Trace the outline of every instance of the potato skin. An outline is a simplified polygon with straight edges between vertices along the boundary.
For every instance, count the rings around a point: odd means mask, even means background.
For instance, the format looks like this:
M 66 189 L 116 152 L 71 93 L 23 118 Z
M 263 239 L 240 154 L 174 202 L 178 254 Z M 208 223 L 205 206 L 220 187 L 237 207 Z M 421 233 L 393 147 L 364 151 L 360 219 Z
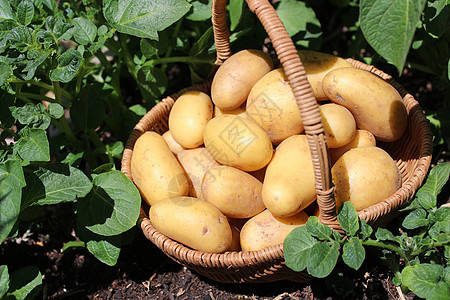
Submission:
M 215 159 L 221 164 L 235 167 L 244 171 L 255 171 L 260 169 L 267 165 L 273 154 L 273 147 L 268 136 L 265 131 L 256 124 L 246 118 L 232 115 L 222 115 L 212 119 L 206 126 L 204 132 L 204 140 L 205 146 Z
M 341 156 L 346 152 L 351 149 L 359 147 L 374 146 L 376 146 L 376 139 L 374 135 L 368 131 L 366 130 L 361 129 L 357 129 L 354 138 L 347 144 L 341 147 L 332 149 L 329 149 L 329 153 L 332 166 L 339 158 Z
M 225 114 L 238 115 L 244 117 L 246 116 L 246 103 L 245 101 L 242 105 L 237 108 L 230 110 L 223 110 L 221 109 L 217 106 L 214 107 L 214 117 L 216 117 Z
M 181 151 L 186 149 L 174 140 L 170 130 L 169 130 L 162 134 L 163 139 L 164 138 L 173 154 L 176 154 Z
M 292 89 L 282 68 L 271 71 L 261 78 L 252 88 L 248 97 L 246 107 L 246 116 L 265 130 L 273 144 L 278 144 L 290 136 L 300 134 L 304 129 L 298 106 L 293 93 Z
M 248 49 L 240 51 L 234 54 L 225 61 L 218 69 L 213 79 L 211 89 L 211 97 L 214 104 L 223 110 L 230 110 L 238 108 L 246 99 L 253 85 L 263 76 L 273 68 L 273 62 L 269 55 L 259 50 Z
M 322 81 L 325 75 L 332 70 L 345 67 L 349 67 L 353 68 L 352 64 L 344 59 L 330 54 L 309 50 L 299 50 L 298 53 L 305 69 L 306 75 L 315 96 L 317 100 L 322 101 L 328 99 L 327 95 L 323 92 L 322 85 Z
M 315 189 L 315 178 L 311 156 L 307 139 L 305 135 L 295 135 L 283 141 L 276 149 L 273 158 L 267 167 L 263 185 L 262 193 L 263 201 L 268 210 L 275 216 L 284 217 L 293 215 L 304 209 L 314 201 L 317 195 Z
M 156 203 L 156 202 L 168 197 L 178 195 L 188 195 L 189 191 L 189 181 L 183 169 L 178 162 L 176 158 L 169 148 L 163 137 L 155 132 L 149 131 L 140 136 L 135 143 L 131 160 L 131 174 L 134 182 L 140 191 L 143 198 L 150 206 Z
M 240 237 L 241 247 L 243 251 L 254 251 L 263 249 L 267 247 L 282 244 L 289 233 L 294 229 L 307 223 L 308 215 L 302 211 L 293 216 L 280 218 L 272 215 L 269 210 L 264 210 L 264 211 L 248 220 L 241 229 Z
M 349 109 L 356 121 L 358 128 L 368 130 L 379 140 L 389 142 L 395 141 L 401 137 L 407 128 L 408 118 L 406 108 L 400 95 L 397 90 L 381 78 L 374 74 L 368 71 L 355 68 L 341 68 L 329 72 L 323 79 L 323 90 L 332 102 L 342 105 Z
M 351 141 L 354 137 L 356 133 L 356 124 L 355 120 L 353 116 L 349 110 L 343 106 L 332 103 L 328 103 L 320 106 L 319 107 L 322 118 L 322 122 L 327 140 L 327 144 L 329 148 L 337 148 L 343 146 Z
M 402 183 L 401 175 L 395 162 L 388 153 L 380 148 L 371 146 L 351 149 L 342 155 L 331 169 L 333 182 L 336 188 L 335 192 L 336 206 L 339 207 L 344 201 L 350 201 L 358 212 L 381 201 L 390 196 L 400 188 Z
M 223 213 L 228 217 L 233 218 L 249 218 L 261 212 L 265 209 L 262 199 L 262 183 L 257 179 L 251 175 L 245 172 L 235 168 L 227 166 L 218 166 L 212 168 L 207 171 L 203 179 L 202 190 L 203 199 L 217 207 Z
M 213 113 L 213 106 L 210 97 L 205 93 L 198 91 L 189 91 L 180 96 L 174 104 L 169 115 L 169 129 L 175 141 L 185 148 L 195 148 L 203 144 L 203 132 L 206 125 L 212 117 Z
M 189 195 L 201 199 L 203 198 L 202 194 L 201 189 L 203 178 L 206 172 L 211 168 L 219 165 L 205 147 L 201 147 L 194 149 L 187 149 L 179 152 L 177 157 L 181 165 L 184 169 L 190 180 L 190 190 Z
M 232 235 L 231 228 L 225 216 L 216 208 L 211 204 L 203 200 L 191 197 L 181 196 L 176 196 L 161 200 L 151 207 L 149 213 L 149 218 L 152 224 L 158 231 L 172 239 L 196 250 L 213 253 L 220 253 L 225 251 L 230 247 L 232 240 Z

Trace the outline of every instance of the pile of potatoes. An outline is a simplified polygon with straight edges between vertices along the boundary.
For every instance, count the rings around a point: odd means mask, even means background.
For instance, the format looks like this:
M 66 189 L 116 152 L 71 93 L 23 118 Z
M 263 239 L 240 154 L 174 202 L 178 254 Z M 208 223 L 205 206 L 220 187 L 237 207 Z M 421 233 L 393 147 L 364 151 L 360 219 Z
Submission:
M 290 85 L 282 68 L 275 68 L 270 56 L 258 50 L 243 50 L 230 57 L 217 71 L 213 79 L 210 95 L 200 91 L 189 91 L 180 96 L 172 107 L 168 120 L 169 130 L 162 135 L 148 131 L 138 138 L 134 146 L 131 164 L 132 177 L 144 200 L 150 206 L 149 217 L 154 227 L 163 234 L 189 247 L 206 252 L 221 253 L 227 251 L 251 251 L 282 243 L 291 230 L 305 224 L 309 216 L 320 214 L 316 202 L 315 181 L 311 156 L 300 113 Z M 332 55 L 311 51 L 299 51 L 308 79 L 318 102 L 330 156 L 337 207 L 348 200 L 360 211 L 390 196 L 401 186 L 402 178 L 396 164 L 387 152 L 376 146 L 376 141 L 392 142 L 400 138 L 407 128 L 407 111 L 400 95 L 393 87 L 374 74 L 354 67 L 344 59 Z

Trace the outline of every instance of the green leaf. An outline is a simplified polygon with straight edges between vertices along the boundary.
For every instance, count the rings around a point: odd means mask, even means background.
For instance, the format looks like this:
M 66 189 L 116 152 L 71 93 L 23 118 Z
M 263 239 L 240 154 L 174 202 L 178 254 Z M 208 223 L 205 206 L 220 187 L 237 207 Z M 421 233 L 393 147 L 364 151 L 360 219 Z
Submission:
M 56 103 L 50 103 L 48 106 L 48 112 L 51 117 L 55 119 L 57 119 L 61 118 L 64 114 L 64 109 L 60 104 Z
M 0 164 L 0 242 L 4 240 L 9 235 L 15 224 L 19 214 L 22 195 L 22 189 L 26 184 L 23 171 L 21 164 L 18 160 L 8 160 Z
M 360 0 L 360 10 L 359 21 L 360 27 L 367 41 L 375 50 L 379 54 L 389 62 L 395 65 L 400 73 L 403 69 L 413 38 L 423 10 L 425 6 L 426 0 Z
M 58 67 L 50 71 L 50 79 L 53 81 L 60 81 L 66 83 L 70 82 L 75 76 L 83 60 L 82 54 L 74 49 L 69 49 L 58 57 Z
M 373 231 L 372 227 L 369 225 L 368 225 L 366 220 L 365 219 L 361 219 L 360 222 L 360 232 L 362 236 L 360 237 L 364 240 L 370 237 Z
M 365 258 L 365 250 L 360 240 L 356 237 L 352 237 L 344 244 L 343 249 L 343 253 L 342 257 L 344 262 L 350 267 L 356 270 L 358 270 L 362 264 Z
M 33 30 L 32 29 L 25 26 L 18 26 L 14 28 L 7 34 L 6 38 L 11 48 L 17 49 L 20 52 L 25 52 L 29 49 L 35 46 L 36 41 L 36 37 Z
M 28 103 L 22 107 L 17 107 L 19 108 L 13 107 L 11 108 L 12 114 L 21 124 L 25 125 L 29 125 L 34 128 L 47 129 L 51 122 L 51 116 L 47 112 L 45 107 L 41 102 L 35 105 Z
M 388 230 L 380 227 L 380 229 L 379 227 L 375 233 L 375 236 L 377 240 L 381 240 L 383 241 L 388 240 L 393 241 L 397 241 L 397 240 L 393 234 Z
M 423 26 L 427 33 L 434 38 L 438 38 L 444 35 L 448 30 L 450 26 L 450 17 L 449 0 L 437 0 L 433 1 L 428 1 L 423 14 Z
M 27 59 L 28 57 L 29 61 L 25 68 L 24 68 L 22 72 L 27 73 L 25 77 L 23 78 L 26 80 L 31 80 L 34 76 L 37 69 L 41 64 L 45 62 L 46 59 L 51 55 L 54 50 L 52 49 L 42 50 L 44 49 L 30 49 L 27 54 Z
M 450 162 L 443 163 L 439 163 L 431 169 L 426 181 L 423 185 L 418 191 L 417 193 L 427 193 L 437 197 L 440 193 L 444 185 L 448 182 L 450 174 Z
M 158 36 L 157 32 L 166 28 L 178 20 L 188 12 L 191 6 L 190 4 L 183 0 L 164 0 L 158 1 L 136 0 L 103 0 L 103 13 L 105 18 L 109 24 L 120 32 L 143 38 L 148 38 L 157 40 Z
M 53 41 L 54 43 L 58 43 L 60 39 L 61 40 L 70 40 L 74 32 L 74 26 L 70 24 L 63 22 L 61 19 L 53 17 L 54 16 L 50 16 L 46 18 L 45 23 L 46 32 L 45 36 L 49 36 Z
M 120 171 L 112 171 L 107 173 L 103 173 L 96 176 L 93 181 L 94 187 L 87 196 L 78 200 L 77 209 L 77 215 L 80 222 L 88 229 L 94 233 L 101 235 L 110 236 L 117 235 L 128 230 L 135 225 L 139 215 L 141 199 L 139 192 L 134 184 Z
M 123 158 L 122 157 L 122 154 L 124 150 L 124 146 L 123 143 L 124 142 L 118 141 L 116 142 L 115 142 L 106 146 L 106 152 L 107 154 L 119 159 Z
M 230 0 L 228 8 L 229 12 L 230 20 L 230 31 L 234 31 L 239 24 L 241 20 L 243 14 L 244 8 L 243 4 L 245 0 Z
M 21 1 L 17 8 L 17 21 L 22 25 L 28 26 L 31 22 L 34 16 L 34 7 L 33 3 L 27 0 L 22 0 L 24 1 Z
M 358 215 L 355 208 L 354 207 L 350 202 L 344 202 L 339 209 L 339 212 L 337 218 L 339 223 L 346 233 L 351 236 L 354 236 L 359 229 L 359 222 Z
M 306 227 L 312 235 L 316 237 L 320 240 L 329 240 L 332 234 L 332 230 L 329 226 L 322 224 L 316 216 L 311 216 L 306 223 Z
M 36 128 L 27 128 L 27 130 L 23 131 L 23 136 L 19 139 L 15 145 L 15 149 L 22 159 L 29 161 L 49 161 L 50 159 L 49 143 L 47 137 L 46 131 L 44 129 Z
M 326 242 L 321 242 L 316 244 L 311 248 L 309 257 L 307 260 L 307 267 L 308 273 L 315 277 L 319 278 L 323 278 L 327 276 L 331 273 L 335 266 L 337 262 L 339 255 L 339 242 L 334 242 L 330 245 Z
M 80 238 L 84 241 L 89 252 L 95 256 L 98 260 L 110 266 L 114 266 L 117 262 L 121 249 L 121 235 L 109 236 L 103 236 L 95 234 L 91 231 L 86 228 L 77 221 L 77 233 Z
M 67 155 L 61 162 L 61 163 L 76 167 L 78 166 L 80 162 L 83 157 L 84 153 L 83 152 L 79 153 L 73 153 L 71 152 L 67 154 Z
M 141 39 L 140 42 L 140 48 L 142 53 L 147 59 L 151 59 L 157 55 L 158 53 L 157 43 L 154 41 L 147 39 Z
M 446 294 L 448 297 L 448 291 L 449 287 L 446 283 L 443 288 L 442 284 L 438 284 L 443 276 L 444 269 L 441 265 L 433 264 L 419 264 L 412 266 L 407 266 L 402 270 L 401 275 L 403 283 L 418 296 L 424 298 L 428 298 L 432 295 L 436 293 L 440 293 L 446 287 Z
M 42 288 L 42 276 L 38 268 L 34 266 L 28 266 L 18 270 L 14 272 L 10 275 L 10 287 L 7 296 L 14 297 L 18 300 L 29 299 L 34 299 L 38 295 Z
M 70 109 L 70 115 L 72 116 L 72 120 L 77 128 L 86 131 L 89 129 L 94 129 L 102 123 L 104 119 L 105 115 L 104 103 L 103 98 L 109 93 L 101 89 L 102 85 L 98 83 L 90 83 L 84 86 L 79 95 L 74 101 Z
M 6 45 L 1 43 L 6 43 L 6 39 L 5 41 L 2 41 L 3 38 L 7 36 L 7 35 L 11 30 L 17 26 L 17 24 L 12 20 L 3 20 L 5 21 L 0 21 L 0 51 L 4 51 L 3 50 Z
M 417 193 L 416 194 L 415 200 L 420 206 L 418 207 L 421 207 L 425 209 L 430 209 L 436 206 L 437 200 L 435 196 L 429 193 L 423 192 L 419 192 Z
M 8 267 L 5 265 L 1 265 L 0 268 L 0 300 L 5 295 L 9 288 L 9 278 Z
M 425 210 L 423 209 L 416 209 L 408 214 L 405 218 L 402 223 L 402 226 L 407 229 L 413 229 L 421 227 L 426 226 L 430 223 L 429 222 L 427 218 L 427 214 Z
M 22 210 L 31 205 L 47 205 L 56 204 L 64 202 L 72 202 L 81 197 L 85 197 L 89 193 L 92 188 L 92 184 L 88 177 L 80 170 L 76 168 L 60 163 L 54 163 L 39 167 L 31 172 L 26 172 L 25 177 L 27 182 L 27 186 L 24 190 L 24 196 Z
M 10 0 L 0 0 L 0 22 L 7 20 L 15 20 L 15 16 L 11 8 L 10 4 Z
M 159 99 L 165 91 L 167 87 L 168 83 L 167 77 L 165 72 L 161 68 L 146 66 L 144 66 L 138 70 L 138 80 L 139 86 L 143 95 L 145 99 Z
M 97 28 L 94 23 L 86 19 L 81 17 L 76 17 L 78 18 L 73 19 L 73 23 L 75 26 L 74 38 L 77 43 L 84 45 L 86 45 L 94 42 L 97 35 Z
M 212 15 L 211 4 L 211 0 L 198 0 L 196 1 L 192 1 L 191 3 L 192 7 L 190 12 L 186 15 L 186 19 L 193 21 L 205 21 L 210 19 Z
M 1 62 L 0 63 L 0 86 L 2 86 L 8 78 L 12 75 L 12 71 L 10 67 L 7 63 Z
M 192 47 L 190 51 L 190 56 L 194 57 L 195 56 L 207 53 L 208 49 L 210 49 L 214 43 L 213 27 L 209 27 L 205 32 L 199 39 Z
M 70 241 L 66 243 L 65 243 L 62 248 L 61 250 L 64 254 L 67 250 L 71 249 L 76 248 L 84 248 L 86 247 L 85 242 L 81 241 Z
M 292 230 L 286 238 L 283 245 L 283 249 L 286 265 L 291 269 L 297 272 L 304 270 L 306 268 L 310 253 L 311 249 L 318 242 L 308 231 L 305 226 L 301 226 Z

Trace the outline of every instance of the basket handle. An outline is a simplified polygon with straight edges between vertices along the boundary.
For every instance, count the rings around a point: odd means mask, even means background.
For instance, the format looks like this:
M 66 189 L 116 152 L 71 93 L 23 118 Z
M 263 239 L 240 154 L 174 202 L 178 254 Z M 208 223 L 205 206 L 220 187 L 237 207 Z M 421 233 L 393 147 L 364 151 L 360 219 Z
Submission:
M 313 165 L 315 177 L 315 187 L 317 195 L 317 201 L 320 211 L 320 221 L 335 229 L 340 229 L 336 215 L 336 204 L 334 198 L 334 192 L 335 188 L 332 182 L 330 164 L 327 145 L 318 105 L 313 93 L 312 89 L 306 77 L 306 73 L 303 66 L 296 49 L 290 37 L 272 5 L 266 0 L 246 0 L 251 11 L 256 14 L 271 40 L 279 59 L 292 88 L 301 116 L 310 149 Z M 220 64 L 231 55 L 228 29 L 226 23 L 226 0 L 213 0 L 212 7 L 212 21 L 217 52 L 217 60 Z

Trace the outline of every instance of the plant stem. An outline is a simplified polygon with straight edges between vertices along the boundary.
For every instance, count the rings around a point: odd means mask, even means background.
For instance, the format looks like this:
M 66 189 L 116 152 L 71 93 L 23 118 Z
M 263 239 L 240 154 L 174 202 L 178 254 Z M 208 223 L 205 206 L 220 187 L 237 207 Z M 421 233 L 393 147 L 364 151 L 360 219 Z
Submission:
M 75 136 L 68 123 L 65 117 L 63 116 L 59 119 L 52 119 L 52 123 L 61 131 L 65 134 L 66 137 L 69 142 L 77 151 L 82 152 L 82 149 L 80 144 L 78 140 Z
M 119 35 L 120 45 L 121 45 L 121 49 L 123 56 L 122 56 L 127 66 L 129 72 L 133 77 L 136 80 L 134 81 L 138 81 L 137 78 L 137 74 L 135 70 L 135 64 L 129 51 L 126 42 L 126 37 L 123 35 Z
M 57 103 L 62 104 L 62 91 L 60 86 L 59 81 L 52 81 L 53 87 L 54 87 L 55 99 Z
M 32 84 L 51 91 L 55 92 L 54 88 L 53 86 L 39 81 L 31 80 L 10 79 L 9 79 L 7 82 L 13 83 Z M 61 92 L 65 99 L 72 100 L 72 95 L 68 92 L 62 88 L 60 88 Z
M 151 66 L 159 64 L 172 63 L 205 63 L 212 64 L 214 61 L 214 59 L 204 58 L 185 56 L 176 56 L 172 57 L 166 57 L 158 58 L 151 60 L 148 61 L 143 64 L 143 66 Z
M 54 99 L 43 95 L 30 93 L 22 92 L 20 92 L 20 95 L 29 99 L 32 99 L 41 101 L 45 101 L 53 103 L 56 103 L 56 100 Z M 63 103 L 62 106 L 67 109 L 68 107 L 67 105 Z
M 401 257 L 407 260 L 407 256 L 406 258 L 404 254 L 397 246 L 390 244 L 389 244 L 379 241 L 368 239 L 369 240 L 362 241 L 362 243 L 363 245 L 372 246 L 383 248 L 393 251 Z

